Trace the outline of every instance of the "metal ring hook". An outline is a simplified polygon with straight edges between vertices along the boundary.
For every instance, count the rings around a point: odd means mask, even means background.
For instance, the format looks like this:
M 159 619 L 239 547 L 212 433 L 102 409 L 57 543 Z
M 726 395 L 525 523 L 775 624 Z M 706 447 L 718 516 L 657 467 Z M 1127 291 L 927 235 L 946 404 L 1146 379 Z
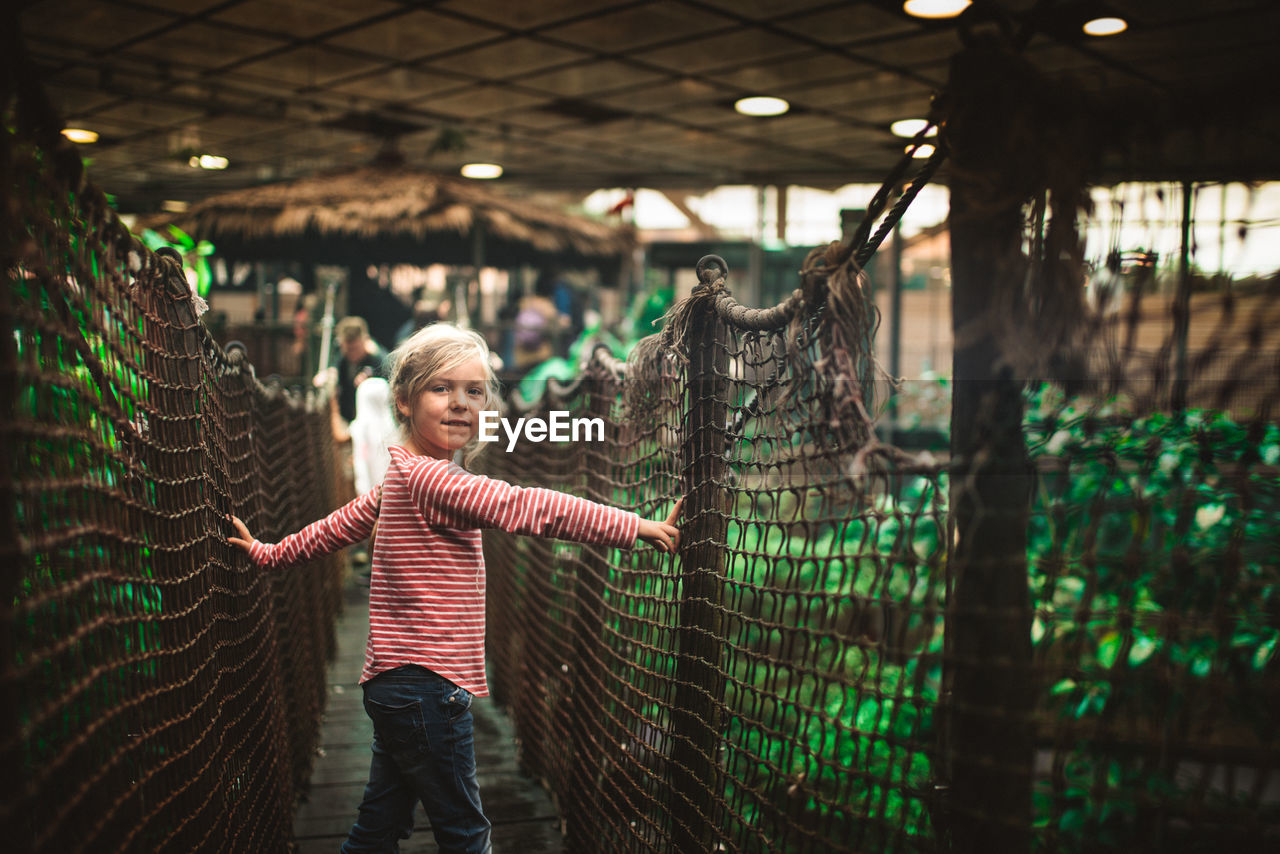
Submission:
M 717 255 L 710 254 L 702 257 L 697 264 L 696 269 L 697 276 L 700 283 L 706 285 L 711 285 L 717 278 L 722 279 L 728 276 L 728 266 L 724 259 Z M 714 265 L 719 267 L 720 272 L 719 276 L 712 278 L 708 278 L 708 268 Z

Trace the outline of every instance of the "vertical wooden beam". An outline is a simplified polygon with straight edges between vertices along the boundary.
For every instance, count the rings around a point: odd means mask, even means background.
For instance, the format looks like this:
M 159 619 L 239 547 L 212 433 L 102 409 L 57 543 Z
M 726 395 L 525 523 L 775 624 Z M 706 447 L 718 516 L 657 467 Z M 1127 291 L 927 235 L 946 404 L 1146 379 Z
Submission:
M 900 221 L 894 227 L 890 249 L 891 277 L 890 334 L 889 373 L 895 378 L 901 376 L 902 285 L 902 233 Z M 892 392 L 889 397 L 889 408 L 890 424 L 895 433 L 898 429 L 898 395 Z
M 1031 619 L 1026 557 L 1030 470 L 1022 434 L 1023 384 L 1003 358 L 999 332 L 1005 317 L 994 317 L 999 295 L 1018 292 L 1026 265 L 1022 254 L 1023 204 L 1034 183 L 1009 165 L 1027 160 L 1026 137 L 1012 132 L 1028 91 L 1013 84 L 1023 72 L 1013 57 L 996 44 L 977 44 L 958 55 L 952 68 L 953 113 L 947 125 L 952 154 L 951 208 L 954 354 L 950 487 L 953 534 L 947 619 L 941 757 L 948 798 L 946 829 L 955 852 L 1026 852 L 1030 846 L 1032 742 Z
M 789 185 L 779 184 L 775 186 L 776 192 L 776 239 L 781 243 L 785 244 L 787 239 L 788 197 Z
M 1191 285 L 1190 267 L 1192 202 L 1195 188 L 1191 181 L 1184 181 L 1182 185 L 1181 240 L 1178 283 L 1173 308 L 1175 360 L 1171 393 L 1171 408 L 1176 412 L 1183 412 L 1187 405 L 1187 388 L 1189 381 L 1187 370 Z
M 722 622 L 723 570 L 726 530 L 723 489 L 726 410 L 725 387 L 728 371 L 727 351 L 719 337 L 721 324 L 714 310 L 715 276 L 704 258 L 698 265 L 700 284 L 693 297 L 698 300 L 688 332 L 690 366 L 688 378 L 689 412 L 682 450 L 686 505 L 682 530 L 679 638 L 675 696 L 671 717 L 672 850 L 681 854 L 704 854 L 713 849 L 716 826 L 715 809 L 722 796 L 720 779 L 725 680 L 721 662 L 723 631 Z M 728 271 L 722 260 L 718 259 L 721 281 Z

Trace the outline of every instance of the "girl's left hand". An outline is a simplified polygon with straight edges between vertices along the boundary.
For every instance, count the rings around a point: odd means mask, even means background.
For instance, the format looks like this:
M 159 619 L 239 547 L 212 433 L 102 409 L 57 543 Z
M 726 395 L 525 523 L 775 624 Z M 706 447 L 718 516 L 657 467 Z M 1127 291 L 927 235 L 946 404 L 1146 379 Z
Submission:
M 248 554 L 252 546 L 256 541 L 245 525 L 243 521 L 233 515 L 227 517 L 235 528 L 239 536 L 226 538 L 228 542 L 241 548 Z
M 638 538 L 651 544 L 660 551 L 674 554 L 679 550 L 680 532 L 675 523 L 680 514 L 683 502 L 683 496 L 677 502 L 667 520 L 663 522 L 642 519 L 637 534 Z

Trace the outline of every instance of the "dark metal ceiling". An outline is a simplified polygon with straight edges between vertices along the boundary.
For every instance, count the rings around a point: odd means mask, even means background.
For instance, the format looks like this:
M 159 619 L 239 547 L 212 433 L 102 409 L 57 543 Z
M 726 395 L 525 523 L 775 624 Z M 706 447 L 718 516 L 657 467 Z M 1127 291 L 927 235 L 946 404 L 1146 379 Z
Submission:
M 887 128 L 896 119 L 923 115 L 948 78 L 949 59 L 961 46 L 956 22 L 930 23 L 904 15 L 899 0 L 836 2 L 825 0 L 389 0 L 39 0 L 19 10 L 20 31 L 50 98 L 69 124 L 97 129 L 101 141 L 87 148 L 93 179 L 130 209 L 147 209 L 163 199 L 197 199 L 211 192 L 367 163 L 389 139 L 410 164 L 449 172 L 475 158 L 502 162 L 508 185 L 579 191 L 614 185 L 696 189 L 723 183 L 789 183 L 831 187 L 883 178 L 904 148 Z M 1106 0 L 1132 21 L 1128 33 L 1101 40 L 1078 35 L 1078 19 L 1095 0 L 981 0 L 1024 21 L 1037 17 L 1025 54 L 1038 69 L 1152 116 L 1151 150 L 1132 152 L 1105 177 L 1280 178 L 1280 123 L 1275 92 L 1280 5 L 1271 0 Z M 759 120 L 735 114 L 731 102 L 749 93 L 782 96 L 794 105 L 787 115 Z M 186 165 L 192 152 L 229 157 L 231 167 L 219 173 Z

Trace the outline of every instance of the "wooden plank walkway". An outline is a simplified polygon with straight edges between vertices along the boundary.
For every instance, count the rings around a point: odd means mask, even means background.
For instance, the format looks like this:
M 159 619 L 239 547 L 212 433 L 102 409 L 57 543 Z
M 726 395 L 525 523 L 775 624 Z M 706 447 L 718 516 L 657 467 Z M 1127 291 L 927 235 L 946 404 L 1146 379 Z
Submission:
M 345 606 L 337 626 L 337 654 L 328 671 L 329 692 L 320 737 L 321 754 L 316 758 L 307 795 L 293 819 L 296 854 L 333 854 L 339 850 L 356 815 L 369 770 L 372 725 L 364 712 L 358 679 L 362 668 L 368 627 L 367 588 L 356 583 L 354 573 L 349 573 L 345 589 Z M 512 725 L 504 711 L 489 698 L 477 698 L 473 704 L 479 785 L 486 812 L 494 826 L 493 845 L 495 854 L 564 854 L 559 817 L 546 791 L 518 770 Z M 423 810 L 418 807 L 414 835 L 400 845 L 401 854 L 425 854 L 438 851 Z

